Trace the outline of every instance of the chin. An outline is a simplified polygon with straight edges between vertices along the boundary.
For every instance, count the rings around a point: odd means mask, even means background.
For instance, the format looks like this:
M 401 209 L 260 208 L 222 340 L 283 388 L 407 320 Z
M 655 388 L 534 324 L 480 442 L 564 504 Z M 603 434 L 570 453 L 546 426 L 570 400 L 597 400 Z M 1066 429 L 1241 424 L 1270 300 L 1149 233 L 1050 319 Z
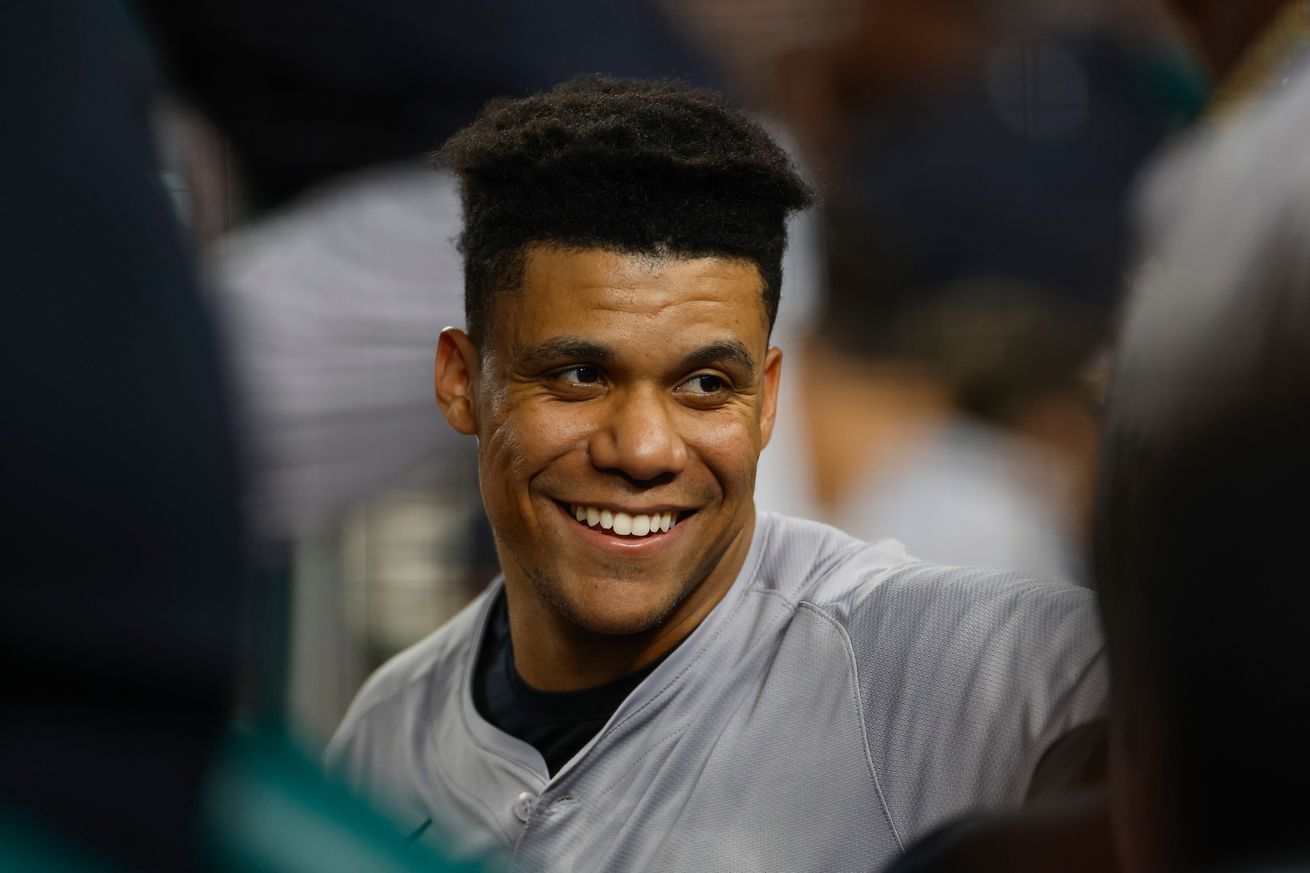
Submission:
M 625 583 L 616 591 L 599 596 L 577 596 L 578 592 L 542 592 L 554 608 L 566 621 L 589 633 L 608 636 L 625 636 L 646 633 L 661 625 L 676 608 L 681 599 L 671 595 L 647 597 L 634 597 L 630 589 L 631 583 Z
M 653 630 L 662 624 L 667 615 L 663 613 L 641 613 L 643 614 L 621 615 L 609 614 L 575 622 L 581 628 L 593 634 L 607 636 L 633 636 L 643 634 Z

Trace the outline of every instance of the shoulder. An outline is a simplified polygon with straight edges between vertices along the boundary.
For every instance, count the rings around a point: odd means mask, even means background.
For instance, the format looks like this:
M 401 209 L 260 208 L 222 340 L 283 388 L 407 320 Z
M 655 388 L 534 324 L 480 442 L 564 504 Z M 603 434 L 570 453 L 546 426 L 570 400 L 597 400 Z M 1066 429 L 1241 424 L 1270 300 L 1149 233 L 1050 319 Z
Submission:
M 1094 596 L 1090 590 L 1069 583 L 1018 572 L 982 567 L 948 566 L 921 561 L 909 554 L 901 543 L 887 538 L 866 543 L 828 525 L 774 514 L 764 514 L 765 543 L 753 587 L 822 610 L 843 624 L 874 622 L 902 626 L 924 620 L 951 621 L 990 612 L 996 620 L 1011 617 L 1038 619 L 1069 614 L 1093 627 L 1096 621 Z
M 845 635 L 862 685 L 878 698 L 932 696 L 954 688 L 962 698 L 998 692 L 1001 700 L 1022 687 L 1048 699 L 1042 708 L 1057 706 L 1070 688 L 1086 689 L 1091 698 L 1100 698 L 1102 638 L 1094 593 L 1088 589 L 1023 573 L 988 568 L 939 565 L 918 560 L 892 539 L 864 543 L 826 525 L 769 515 L 765 550 L 756 575 L 756 587 L 788 601 L 792 607 L 818 613 Z
M 500 586 L 492 585 L 452 619 L 432 634 L 393 657 L 370 676 L 352 702 L 325 753 L 327 764 L 335 767 L 348 763 L 346 759 L 359 756 L 359 746 L 388 741 L 389 737 L 403 729 L 403 723 L 420 708 L 421 701 L 434 695 L 453 694 L 459 685 L 460 671 L 476 648 L 484 607 Z
M 822 604 L 843 600 L 860 582 L 880 578 L 882 574 L 912 561 L 899 542 L 887 539 L 866 543 L 826 524 L 772 513 L 760 513 L 762 549 L 752 585 L 755 590 L 774 594 L 794 603 L 807 602 Z
M 867 700 L 898 699 L 910 710 L 977 726 L 1004 721 L 1016 736 L 1040 737 L 1039 746 L 1046 746 L 1061 731 L 1102 714 L 1106 689 L 1102 638 L 1094 594 L 1090 590 L 1019 573 L 983 568 L 946 567 L 916 562 L 884 575 L 878 584 L 865 586 L 842 615 Z
M 830 594 L 818 605 L 846 629 L 857 661 L 876 674 L 885 663 L 904 663 L 903 672 L 883 677 L 899 687 L 914 673 L 929 686 L 950 674 L 964 683 L 990 671 L 1007 684 L 1030 679 L 1048 687 L 1079 682 L 1101 654 L 1102 642 L 1095 596 L 1090 589 L 1026 573 L 985 567 L 946 566 L 911 559 L 889 567 L 869 553 L 856 553 L 836 569 L 824 589 Z
M 892 540 L 865 544 L 823 526 L 804 526 L 788 521 L 770 532 L 795 542 L 780 552 L 806 556 L 806 570 L 779 560 L 785 576 L 772 581 L 777 596 L 791 597 L 795 612 L 819 616 L 842 637 L 851 661 L 866 746 L 890 815 L 904 833 L 918 833 L 971 805 L 1015 803 L 1023 797 L 1040 753 L 1065 732 L 1104 713 L 1106 689 L 1101 638 L 1094 595 L 1086 589 L 1025 574 L 985 568 L 946 566 L 916 560 Z M 767 577 L 771 570 L 762 563 L 758 576 Z

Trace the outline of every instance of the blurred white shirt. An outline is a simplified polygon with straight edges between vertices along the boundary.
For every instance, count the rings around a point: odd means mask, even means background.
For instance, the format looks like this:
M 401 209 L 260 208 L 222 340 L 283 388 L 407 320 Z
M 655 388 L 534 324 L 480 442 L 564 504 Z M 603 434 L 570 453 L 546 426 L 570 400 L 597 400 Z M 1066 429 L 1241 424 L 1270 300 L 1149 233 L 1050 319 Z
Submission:
M 901 541 L 912 555 L 935 563 L 1003 568 L 1067 582 L 1083 582 L 1080 554 L 1070 535 L 1072 525 L 1057 495 L 1067 484 L 1067 475 L 1060 461 L 1035 444 L 963 418 L 955 418 L 915 446 L 894 468 L 882 467 L 858 484 L 832 517 L 832 524 L 865 541 L 889 536 Z
M 209 266 L 238 380 L 253 477 L 253 513 L 261 536 L 282 537 L 309 529 L 425 462 L 475 465 L 475 445 L 452 431 L 441 418 L 432 393 L 436 337 L 446 325 L 463 325 L 463 267 L 454 243 L 460 229 L 459 193 L 453 178 L 419 165 L 380 168 L 333 182 L 266 219 L 236 231 L 220 243 Z

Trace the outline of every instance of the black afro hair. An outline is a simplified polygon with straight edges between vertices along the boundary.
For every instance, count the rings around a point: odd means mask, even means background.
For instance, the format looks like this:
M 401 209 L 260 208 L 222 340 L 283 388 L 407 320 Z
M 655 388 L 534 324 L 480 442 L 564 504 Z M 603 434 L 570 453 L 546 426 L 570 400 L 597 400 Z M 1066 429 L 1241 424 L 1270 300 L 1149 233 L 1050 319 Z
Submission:
M 518 288 L 528 245 L 543 244 L 664 256 L 718 256 L 747 259 L 757 266 L 763 279 L 765 312 L 771 326 L 777 311 L 788 214 L 811 204 L 811 194 L 780 147 L 758 126 L 713 93 L 668 80 L 628 80 L 587 76 L 525 98 L 491 100 L 472 124 L 451 137 L 435 156 L 437 164 L 455 170 L 462 183 L 464 225 L 460 247 L 465 259 L 465 307 L 470 335 L 481 345 L 497 294 Z

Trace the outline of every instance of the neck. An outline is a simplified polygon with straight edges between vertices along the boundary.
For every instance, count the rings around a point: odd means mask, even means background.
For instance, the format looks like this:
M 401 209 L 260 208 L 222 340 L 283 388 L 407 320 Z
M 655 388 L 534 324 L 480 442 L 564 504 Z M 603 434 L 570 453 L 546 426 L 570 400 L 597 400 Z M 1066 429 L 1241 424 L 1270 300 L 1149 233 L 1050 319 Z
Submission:
M 557 616 L 527 615 L 523 605 L 509 601 L 510 626 L 517 672 L 527 684 L 541 691 L 576 691 L 603 685 L 639 671 L 671 650 L 684 637 L 670 638 L 661 628 L 639 634 L 610 637 L 585 631 Z M 550 632 L 542 633 L 542 627 L 550 627 Z
M 691 634 L 726 595 L 745 563 L 754 534 L 755 516 L 752 506 L 746 526 L 738 533 L 711 572 L 675 605 L 670 614 L 647 630 L 628 634 L 600 633 L 581 626 L 563 615 L 557 608 L 536 593 L 530 580 L 520 572 L 512 573 L 506 563 L 505 585 L 515 665 L 521 678 L 535 689 L 546 691 L 575 691 L 607 684 L 644 668 L 672 650 Z

